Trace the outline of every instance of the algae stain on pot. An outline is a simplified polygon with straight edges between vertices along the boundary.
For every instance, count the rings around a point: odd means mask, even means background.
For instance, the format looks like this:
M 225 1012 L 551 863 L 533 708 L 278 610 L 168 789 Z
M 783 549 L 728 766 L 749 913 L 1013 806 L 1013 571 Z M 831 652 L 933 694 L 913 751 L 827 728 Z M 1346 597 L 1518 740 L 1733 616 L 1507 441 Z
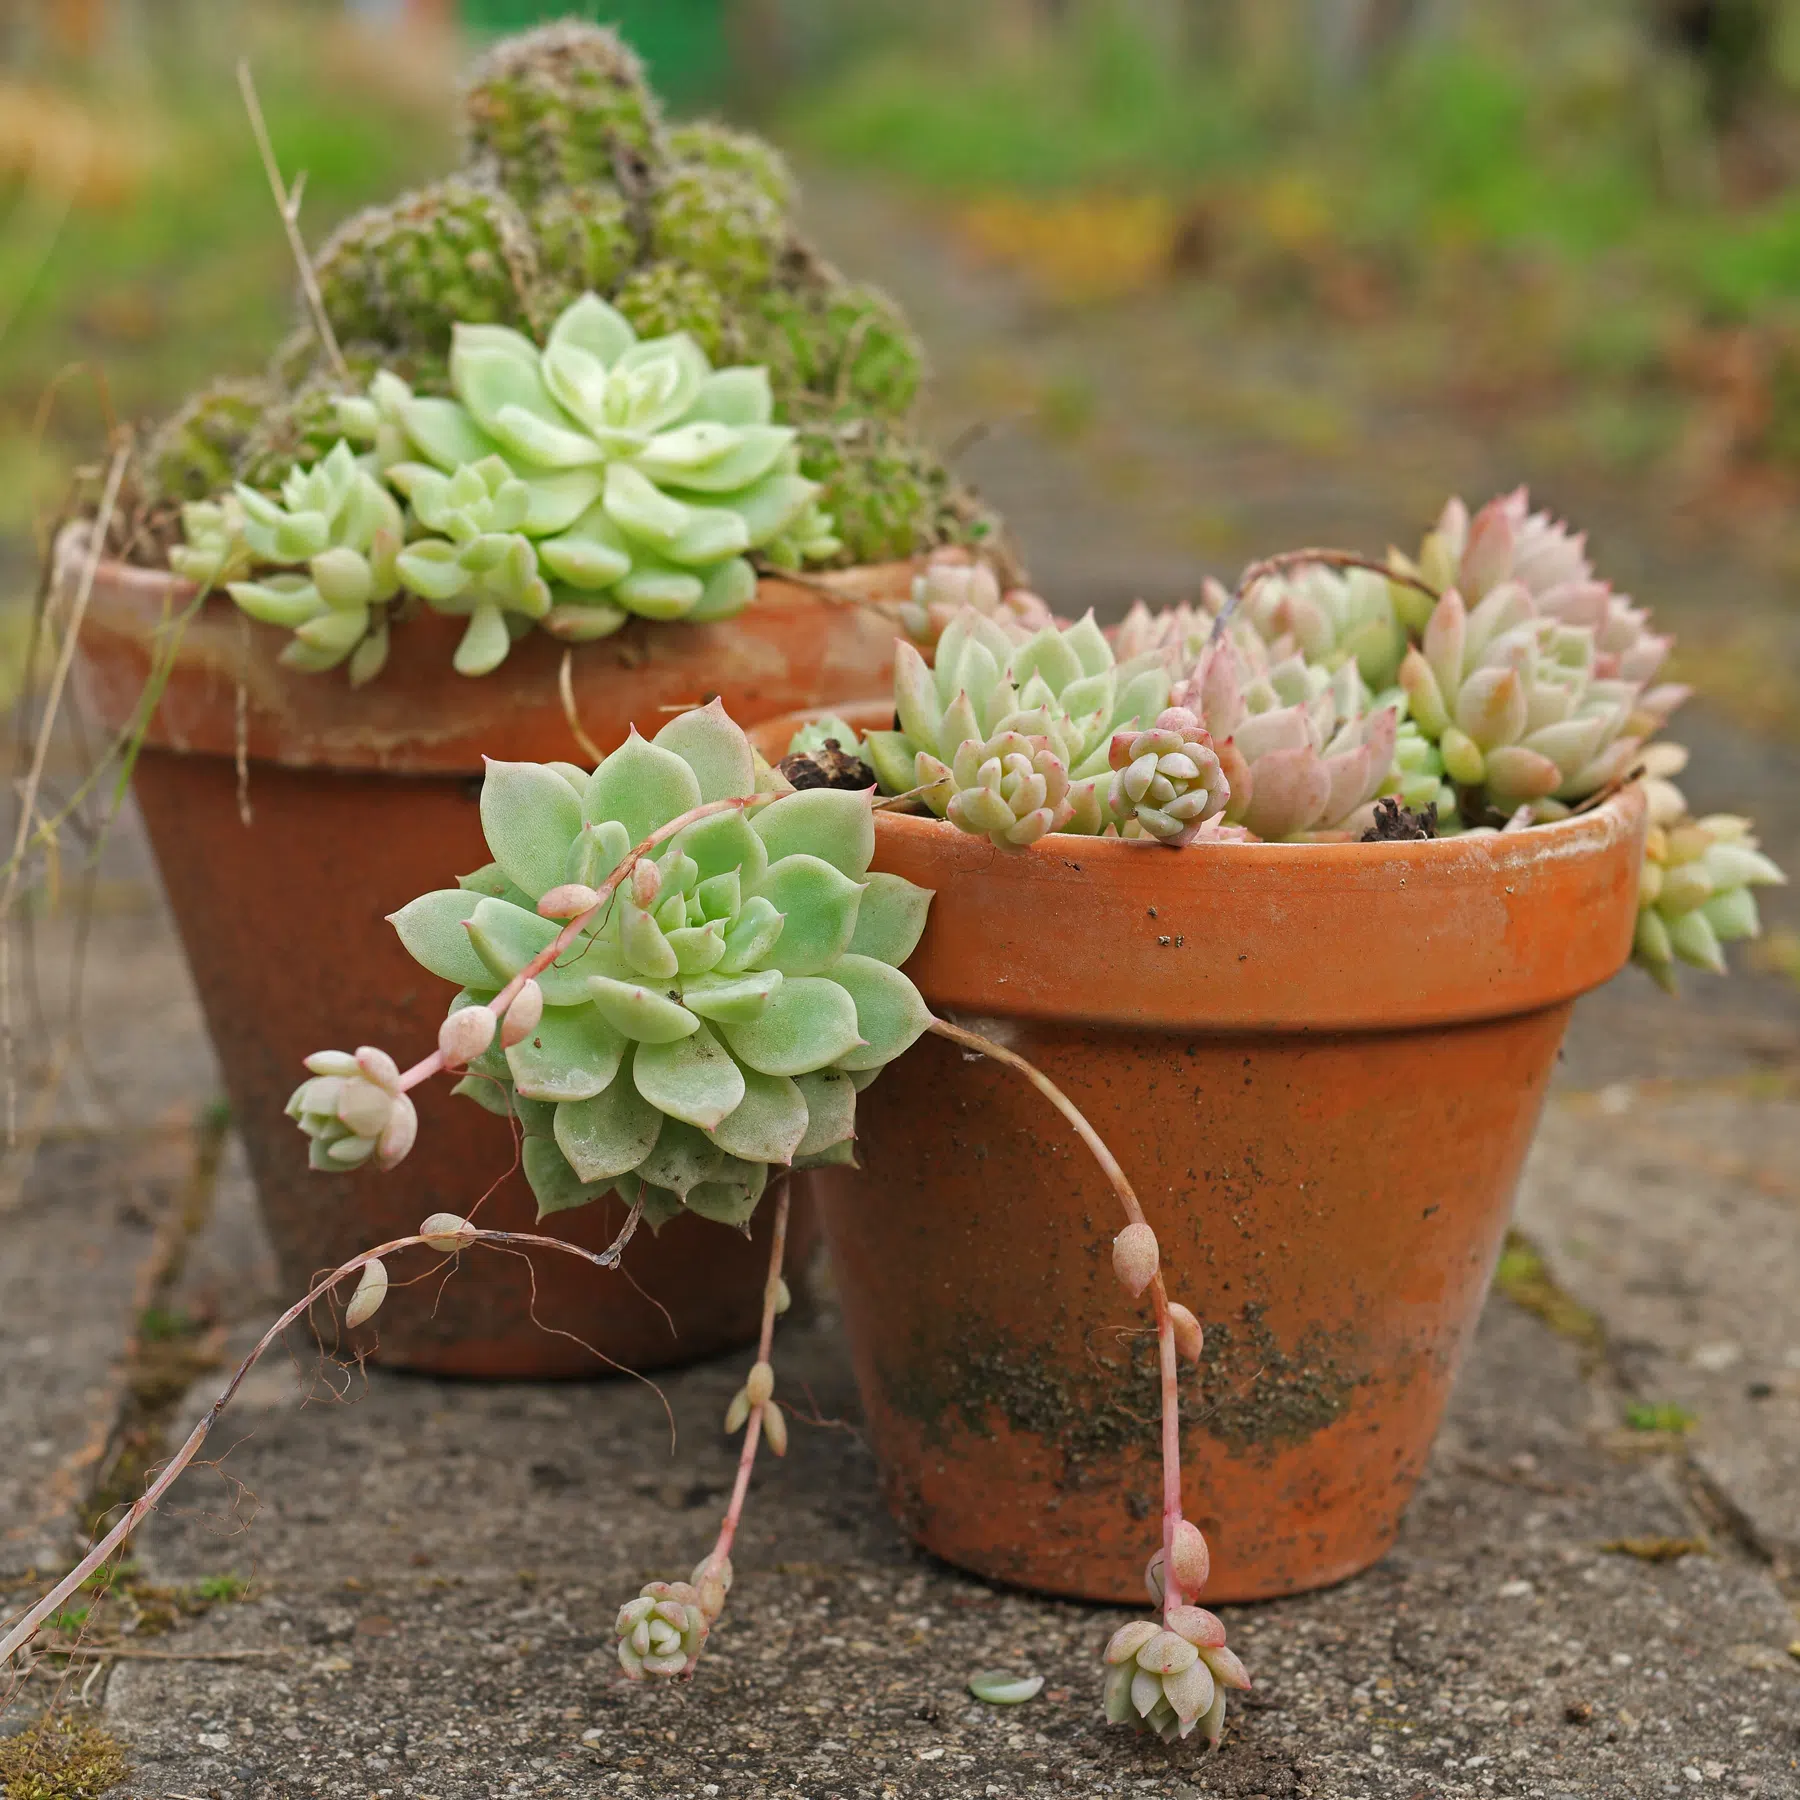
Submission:
M 990 1321 L 963 1315 L 941 1339 L 915 1333 L 906 1355 L 884 1363 L 880 1378 L 888 1403 L 920 1428 L 927 1443 L 942 1447 L 960 1433 L 992 1438 L 997 1422 L 1044 1441 L 1062 1461 L 1061 1486 L 1072 1491 L 1114 1484 L 1127 1477 L 1120 1454 L 1135 1449 L 1154 1455 L 1158 1440 L 1158 1382 L 1154 1333 L 1126 1327 L 1088 1331 L 1080 1362 L 1059 1362 L 1047 1356 L 1043 1344 L 994 1327 Z M 1303 1443 L 1344 1416 L 1355 1390 L 1371 1379 L 1358 1365 L 1358 1332 L 1311 1328 L 1286 1347 L 1266 1322 L 1264 1306 L 1251 1301 L 1229 1319 L 1203 1321 L 1207 1350 L 1200 1366 L 1183 1371 L 1180 1398 L 1183 1427 L 1204 1433 L 1239 1458 L 1263 1459 Z

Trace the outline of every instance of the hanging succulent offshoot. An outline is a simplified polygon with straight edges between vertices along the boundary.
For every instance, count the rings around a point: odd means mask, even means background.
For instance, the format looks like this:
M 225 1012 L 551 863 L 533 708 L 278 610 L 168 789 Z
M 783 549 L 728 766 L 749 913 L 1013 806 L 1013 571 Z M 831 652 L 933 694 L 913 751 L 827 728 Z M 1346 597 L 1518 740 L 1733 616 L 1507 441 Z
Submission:
M 1192 1312 L 1168 1300 L 1154 1235 L 1120 1164 L 1070 1098 L 1016 1052 L 929 1012 L 901 967 L 923 933 L 931 894 L 899 877 L 869 870 L 875 847 L 872 788 L 788 790 L 716 702 L 673 718 L 651 742 L 634 735 L 590 772 L 569 764 L 489 763 L 480 805 L 492 863 L 392 916 L 403 943 L 424 968 L 458 986 L 433 1053 L 402 1072 L 381 1049 L 320 1053 L 291 1105 L 321 1170 L 392 1166 L 412 1140 L 411 1090 L 440 1071 L 461 1075 L 456 1091 L 516 1122 L 541 1217 L 616 1193 L 630 1208 L 619 1249 L 641 1221 L 656 1229 L 683 1211 L 742 1227 L 773 1182 L 777 1212 L 758 1355 L 724 1422 L 746 1434 L 735 1488 L 717 1541 L 686 1582 L 651 1582 L 618 1613 L 617 1655 L 632 1679 L 691 1675 L 730 1589 L 731 1552 L 759 1443 L 785 1454 L 788 1421 L 776 1397 L 771 1333 L 787 1302 L 784 1269 L 789 1170 L 853 1159 L 857 1092 L 927 1030 L 1018 1070 L 1064 1115 L 1099 1162 L 1128 1216 L 1114 1247 L 1114 1267 L 1132 1295 L 1153 1300 L 1161 1370 L 1164 1543 L 1154 1559 L 1168 1631 L 1199 1630 L 1191 1602 L 1205 1581 L 1205 1540 L 1182 1516 L 1176 1358 L 1200 1355 L 1200 1329 Z M 1169 814 L 1187 794 L 1210 795 L 1221 779 L 1192 719 L 1168 713 L 1147 734 L 1095 741 L 1134 807 Z M 1138 1715 L 1166 1736 L 1222 1730 L 1223 1701 L 1197 1677 L 1173 1683 L 1181 1653 L 1170 1650 L 1156 1705 L 1132 1689 Z M 1051 628 L 1022 679 L 1037 705 L 1083 679 L 1062 666 L 1074 653 Z M 1210 1613 L 1203 1631 L 1209 1681 L 1243 1677 Z M 353 1306 L 366 1319 L 387 1291 L 385 1267 L 359 1285 Z M 1090 684 L 1103 723 L 1113 716 L 1111 676 Z M 1088 621 L 1076 638 L 1110 671 L 1103 640 Z

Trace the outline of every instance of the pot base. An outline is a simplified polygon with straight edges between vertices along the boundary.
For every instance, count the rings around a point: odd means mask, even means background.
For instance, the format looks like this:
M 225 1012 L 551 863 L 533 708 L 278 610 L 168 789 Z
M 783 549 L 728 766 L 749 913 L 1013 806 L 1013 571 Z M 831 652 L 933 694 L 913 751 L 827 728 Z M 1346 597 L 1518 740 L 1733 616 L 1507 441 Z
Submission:
M 1122 1157 L 1159 1240 L 1169 1290 L 1202 1320 L 1203 1358 L 1181 1375 L 1185 1505 L 1213 1551 L 1206 1602 L 1261 1600 L 1333 1584 L 1372 1564 L 1391 1546 L 1421 1471 L 1498 1256 L 1514 1181 L 1528 1148 L 1569 1006 L 1455 1029 L 1313 1038 L 1104 1033 L 1011 1020 L 993 1028 L 1065 1089 Z M 1119 1203 L 1086 1150 L 1017 1074 L 926 1038 L 859 1101 L 860 1172 L 822 1171 L 823 1218 L 873 1442 L 894 1516 L 921 1545 L 955 1565 L 1003 1582 L 1084 1600 L 1139 1604 L 1160 1527 L 1155 1334 L 1111 1271 Z
M 145 748 L 133 782 L 204 1008 L 287 1292 L 297 1296 L 320 1274 L 371 1245 L 414 1232 L 429 1213 L 450 1210 L 491 1228 L 540 1232 L 598 1251 L 610 1244 L 626 1215 L 616 1198 L 537 1221 L 535 1201 L 518 1165 L 511 1125 L 434 1079 L 413 1092 L 421 1126 L 414 1150 L 396 1170 L 324 1174 L 308 1169 L 302 1137 L 283 1109 L 312 1051 L 376 1044 L 405 1064 L 433 1042 L 451 990 L 412 961 L 383 917 L 417 895 L 420 869 L 444 886 L 487 860 L 478 813 L 479 777 L 358 774 L 252 765 L 249 825 L 239 818 L 235 773 L 229 760 Z M 637 1233 L 615 1273 L 559 1252 L 470 1252 L 456 1271 L 426 1276 L 441 1259 L 403 1252 L 379 1318 L 352 1339 L 381 1363 L 439 1375 L 550 1379 L 665 1368 L 757 1340 L 772 1214 L 760 1207 L 750 1237 L 693 1217 Z M 790 1230 L 789 1267 L 802 1270 L 818 1234 L 811 1209 L 798 1206 Z

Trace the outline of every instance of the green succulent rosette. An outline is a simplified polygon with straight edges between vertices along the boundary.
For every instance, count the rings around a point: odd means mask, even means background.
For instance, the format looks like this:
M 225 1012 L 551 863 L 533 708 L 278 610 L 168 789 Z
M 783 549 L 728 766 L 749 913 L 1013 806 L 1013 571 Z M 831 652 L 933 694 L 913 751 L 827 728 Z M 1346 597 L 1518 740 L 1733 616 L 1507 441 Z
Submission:
M 874 839 L 871 794 L 814 788 L 690 822 L 644 860 L 565 955 L 537 977 L 546 1002 L 540 1022 L 525 1040 L 476 1058 L 457 1091 L 520 1122 L 525 1172 L 544 1215 L 616 1192 L 658 1225 L 684 1209 L 735 1226 L 751 1214 L 772 1168 L 852 1160 L 856 1093 L 927 1028 L 927 1009 L 901 968 L 922 931 L 931 894 L 898 877 L 869 871 Z M 634 734 L 590 774 L 570 764 L 489 763 L 480 809 L 494 863 L 392 915 L 403 944 L 426 969 L 460 988 L 450 1008 L 484 1003 L 556 938 L 560 923 L 539 915 L 536 902 L 556 887 L 604 883 L 637 844 L 702 804 L 757 794 L 753 747 L 717 703 L 672 719 L 651 741 Z
M 571 639 L 597 636 L 634 614 L 661 620 L 729 618 L 755 595 L 751 553 L 804 529 L 820 535 L 813 508 L 818 486 L 798 473 L 793 430 L 772 423 L 773 400 L 766 372 L 748 366 L 713 370 L 699 346 L 685 333 L 642 341 L 620 311 L 587 293 L 559 315 L 542 350 L 517 331 L 495 326 L 457 326 L 450 361 L 453 398 L 419 396 L 390 376 L 341 408 L 342 425 L 385 465 L 388 480 L 411 496 L 419 523 L 449 545 L 460 541 L 441 517 L 446 475 L 480 506 L 464 472 L 475 466 L 496 502 L 506 474 L 524 495 L 505 502 L 509 531 L 529 540 L 548 590 L 544 604 L 516 607 Z M 444 586 L 423 565 L 456 563 L 448 548 L 421 553 L 409 546 L 401 580 L 436 606 Z
M 295 634 L 280 656 L 285 665 L 318 673 L 348 662 L 353 684 L 378 674 L 388 649 L 387 605 L 399 592 L 396 565 L 405 526 L 398 502 L 342 442 L 316 466 L 291 471 L 276 498 L 240 484 L 228 505 L 201 502 L 183 509 L 189 541 L 170 554 L 175 571 L 206 586 L 224 579 L 235 602 L 250 617 L 291 630 Z M 254 567 L 279 571 L 255 580 L 230 578 Z
M 923 787 L 931 810 L 970 830 L 1026 843 L 1034 827 L 1094 834 L 1103 830 L 1111 818 L 1097 782 L 1110 777 L 1111 735 L 1153 720 L 1169 702 L 1170 682 L 1165 659 L 1152 652 L 1121 665 L 1090 613 L 1070 627 L 1048 625 L 1030 635 L 970 606 L 952 620 L 939 641 L 933 665 L 905 641 L 896 645 L 895 696 L 899 729 L 868 733 L 864 751 L 884 791 L 895 795 Z M 1034 759 L 1047 755 L 1067 776 L 1067 785 L 1055 782 Z M 1048 808 L 1053 823 L 1038 817 Z M 1008 756 L 1024 758 L 1015 769 Z

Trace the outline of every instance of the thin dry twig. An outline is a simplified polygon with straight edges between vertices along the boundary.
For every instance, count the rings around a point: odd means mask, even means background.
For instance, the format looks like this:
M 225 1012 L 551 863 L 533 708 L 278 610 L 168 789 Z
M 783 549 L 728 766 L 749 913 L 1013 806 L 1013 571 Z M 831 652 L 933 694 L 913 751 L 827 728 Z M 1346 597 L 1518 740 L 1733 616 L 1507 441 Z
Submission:
M 291 1655 L 292 1651 L 282 1647 L 260 1648 L 224 1648 L 209 1650 L 175 1651 L 112 1645 L 61 1647 L 47 1646 L 44 1653 L 51 1656 L 104 1659 L 208 1662 L 229 1662 L 281 1658 Z
M 59 710 L 102 557 L 106 537 L 129 460 L 130 441 L 120 441 L 109 466 L 94 531 L 51 678 L 28 773 L 19 798 L 19 815 L 10 859 L 0 891 L 0 1056 L 4 1057 L 6 1085 L 7 1144 L 16 1146 L 17 1108 L 14 1037 L 11 1014 L 10 919 L 37 808 L 37 799 Z
M 565 647 L 558 674 L 558 690 L 566 721 L 578 745 L 597 767 L 604 758 L 604 754 L 585 730 L 577 710 L 572 677 L 573 647 Z
M 247 1375 L 269 1348 L 343 1280 L 377 1260 L 409 1248 L 427 1245 L 424 1238 L 414 1233 L 361 1252 L 323 1277 L 271 1325 L 235 1370 L 211 1406 L 157 1476 L 117 1522 L 50 1591 L 24 1613 L 0 1641 L 0 1668 L 31 1642 L 39 1626 L 62 1606 L 96 1570 L 108 1562 L 193 1460 Z M 469 1228 L 462 1238 L 462 1248 L 481 1243 L 504 1248 L 515 1246 L 552 1249 L 607 1269 L 606 1254 L 542 1234 Z
M 263 115 L 247 57 L 238 61 L 238 81 L 255 140 L 298 271 L 301 287 L 316 331 L 336 376 L 348 385 L 350 373 L 327 314 L 312 266 L 298 227 L 299 208 L 304 184 L 304 174 L 297 178 L 291 191 L 283 181 Z

